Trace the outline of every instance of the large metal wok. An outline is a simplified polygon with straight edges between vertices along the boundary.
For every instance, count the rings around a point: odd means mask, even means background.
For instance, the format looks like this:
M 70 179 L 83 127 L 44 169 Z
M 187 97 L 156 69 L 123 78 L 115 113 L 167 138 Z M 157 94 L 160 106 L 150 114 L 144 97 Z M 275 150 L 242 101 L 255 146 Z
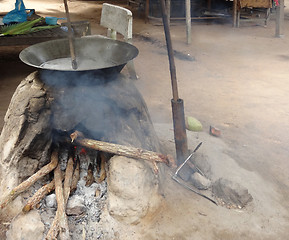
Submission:
M 78 68 L 74 70 L 71 65 L 69 43 L 68 39 L 61 39 L 44 42 L 30 46 L 22 51 L 19 56 L 22 61 L 28 65 L 41 69 L 63 71 L 73 71 L 103 70 L 106 72 L 120 72 L 127 62 L 138 56 L 138 49 L 132 45 L 128 43 L 111 39 L 98 37 L 85 37 L 74 39 L 76 60 Z

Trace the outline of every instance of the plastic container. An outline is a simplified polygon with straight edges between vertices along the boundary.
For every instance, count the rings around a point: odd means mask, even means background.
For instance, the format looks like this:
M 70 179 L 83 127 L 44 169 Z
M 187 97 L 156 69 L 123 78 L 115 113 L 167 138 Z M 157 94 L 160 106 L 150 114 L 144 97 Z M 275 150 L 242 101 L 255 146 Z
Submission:
M 64 19 L 63 20 L 67 18 L 63 18 L 51 17 L 45 17 L 45 20 L 46 24 L 51 25 L 57 25 L 57 21 L 60 19 Z

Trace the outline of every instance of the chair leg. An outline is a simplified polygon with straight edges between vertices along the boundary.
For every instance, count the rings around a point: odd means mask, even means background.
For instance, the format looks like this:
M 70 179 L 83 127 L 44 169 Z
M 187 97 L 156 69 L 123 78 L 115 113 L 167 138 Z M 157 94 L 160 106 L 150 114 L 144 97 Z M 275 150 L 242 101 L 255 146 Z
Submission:
M 269 7 L 266 11 L 265 21 L 265 25 L 267 28 L 267 24 L 270 18 L 270 9 Z
M 237 12 L 237 28 L 241 27 L 240 26 L 240 20 L 241 14 L 241 10 L 240 8 Z
M 128 65 L 126 65 L 131 79 L 137 80 L 138 78 L 137 74 L 136 73 L 134 65 L 133 60 L 130 61 L 126 64 Z

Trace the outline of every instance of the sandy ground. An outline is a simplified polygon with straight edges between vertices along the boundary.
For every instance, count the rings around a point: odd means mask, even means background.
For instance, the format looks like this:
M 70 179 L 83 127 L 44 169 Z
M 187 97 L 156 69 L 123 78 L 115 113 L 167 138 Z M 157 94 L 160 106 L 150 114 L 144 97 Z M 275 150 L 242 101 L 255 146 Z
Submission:
M 275 38 L 275 24 L 273 16 L 267 27 L 250 23 L 243 24 L 241 28 L 235 29 L 227 22 L 192 22 L 192 44 L 187 46 L 184 23 L 172 23 L 171 32 L 174 48 L 178 51 L 196 58 L 194 62 L 176 59 L 176 64 L 179 93 L 185 104 L 185 114 L 199 119 L 203 123 L 204 131 L 200 133 L 188 132 L 189 147 L 194 148 L 199 141 L 204 142 L 200 152 L 208 158 L 213 170 L 212 181 L 222 176 L 235 181 L 247 188 L 255 201 L 243 210 L 231 210 L 215 205 L 175 184 L 167 173 L 164 188 L 165 204 L 158 215 L 139 225 L 128 228 L 121 232 L 123 239 L 282 239 L 288 238 L 289 217 L 287 197 L 289 193 L 288 189 L 289 152 L 288 147 L 289 139 L 288 135 L 289 109 L 288 97 L 289 87 L 288 75 L 289 53 L 288 49 L 289 23 L 287 19 L 288 13 L 285 8 L 285 33 L 283 38 Z M 162 26 L 146 22 L 135 15 L 134 22 L 134 34 L 140 34 L 154 40 L 149 42 L 137 37 L 133 41 L 140 52 L 134 62 L 139 78 L 136 83 L 148 106 L 153 122 L 161 140 L 170 152 L 174 151 L 170 101 L 172 97 L 168 61 L 165 49 L 161 46 L 165 44 Z M 19 82 L 35 69 L 26 66 L 18 60 L 18 54 L 21 48 L 2 48 L 0 50 L 0 128 L 2 128 L 4 115 L 12 95 Z M 106 31 L 99 27 L 99 16 L 102 2 L 90 1 L 71 1 L 70 8 L 73 20 L 90 20 L 93 34 L 102 34 Z M 62 2 L 52 1 L 42 3 L 35 0 L 25 0 L 26 8 L 35 8 L 38 13 L 44 16 L 64 16 Z M 208 131 L 210 124 L 220 128 L 222 132 L 221 139 L 209 136 Z M 13 8 L 14 3 L 5 0 L 0 2 L 2 12 Z

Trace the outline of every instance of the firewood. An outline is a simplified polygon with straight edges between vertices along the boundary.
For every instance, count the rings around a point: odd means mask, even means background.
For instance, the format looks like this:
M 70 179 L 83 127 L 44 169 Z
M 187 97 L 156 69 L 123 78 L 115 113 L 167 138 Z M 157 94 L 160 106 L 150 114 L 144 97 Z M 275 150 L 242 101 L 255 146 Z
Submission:
M 28 201 L 24 207 L 23 206 L 22 212 L 25 213 L 29 212 L 31 210 L 36 207 L 36 206 L 46 195 L 55 190 L 55 183 L 54 178 L 51 182 L 45 185 L 38 190 Z M 64 178 L 63 176 L 62 179 Z
M 58 163 L 58 156 L 57 152 L 53 152 L 51 156 L 51 162 L 43 167 L 37 172 L 31 176 L 26 180 L 20 184 L 10 191 L 10 192 L 3 200 L 0 204 L 0 209 L 2 209 L 5 207 L 12 201 L 20 194 L 25 191 L 30 187 L 37 181 L 55 169 Z
M 85 147 L 90 148 L 101 151 L 123 156 L 150 161 L 153 162 L 161 162 L 166 164 L 171 167 L 176 167 L 176 164 L 174 160 L 171 156 L 142 149 L 129 146 L 127 146 L 116 144 L 90 139 L 82 138 L 83 134 L 78 131 L 76 131 L 70 135 L 71 139 L 77 143 Z
M 45 185 L 42 187 L 31 197 L 23 208 L 22 211 L 25 213 L 29 212 L 31 209 L 35 208 L 35 207 L 44 197 L 55 189 L 55 180 L 53 179 L 50 183 Z M 71 161 L 68 161 L 66 171 L 74 173 L 73 172 L 73 161 L 71 158 Z M 72 184 L 73 180 L 73 178 L 72 177 L 71 183 L 70 192 L 73 192 L 75 189 Z M 69 173 L 65 173 L 65 179 L 67 179 L 67 177 Z M 79 163 L 78 165 L 78 177 L 79 175 Z M 79 177 L 76 182 L 76 185 L 79 179 Z M 69 171 L 67 170 L 68 168 L 69 170 Z M 72 171 L 71 169 L 72 167 Z M 77 167 L 76 168 L 77 170 Z M 63 180 L 63 177 L 62 178 Z M 64 185 L 65 187 L 65 184 Z M 67 193 L 67 190 L 66 191 Z
M 100 170 L 99 174 L 98 183 L 101 183 L 106 178 L 106 174 L 105 165 L 107 159 L 105 153 L 103 152 L 99 152 L 100 158 Z
M 156 163 L 157 162 L 153 162 L 153 169 L 155 174 L 158 174 L 159 173 L 159 169 Z
M 91 186 L 94 181 L 93 168 L 93 166 L 91 162 L 88 167 L 87 173 L 88 174 L 84 177 L 86 181 L 85 186 L 87 186 L 87 187 Z
M 66 169 L 65 173 L 64 188 L 63 187 L 64 195 L 64 201 L 66 207 L 66 205 L 70 194 L 72 181 L 73 177 L 73 158 L 71 155 L 68 160 Z
M 56 238 L 59 232 L 60 239 L 64 240 L 65 239 L 70 239 L 67 216 L 65 212 L 66 206 L 62 184 L 60 165 L 59 165 L 55 168 L 54 173 L 55 185 L 55 189 L 57 204 L 57 212 L 50 229 L 47 234 L 46 239 L 56 239 Z
M 57 239 L 57 238 L 59 231 L 59 223 L 58 218 L 59 212 L 57 211 L 53 221 L 49 230 L 45 238 L 47 240 L 53 240 Z
M 78 155 L 76 158 L 77 158 L 76 161 L 76 165 L 73 175 L 71 186 L 71 193 L 75 191 L 77 189 L 77 185 L 80 178 L 80 163 Z
M 55 189 L 55 184 L 53 179 L 49 184 L 47 184 L 42 187 L 31 197 L 23 208 L 22 211 L 25 213 L 29 212 L 31 209 L 35 208 L 36 205 L 49 193 Z
M 87 152 L 83 147 L 80 153 L 84 156 L 85 160 L 87 163 L 88 167 L 87 171 L 87 175 L 83 178 L 86 180 L 85 186 L 89 187 L 90 186 L 92 185 L 95 179 L 94 178 L 94 168 L 95 162 L 93 158 L 92 160 L 92 157 L 87 154 Z

